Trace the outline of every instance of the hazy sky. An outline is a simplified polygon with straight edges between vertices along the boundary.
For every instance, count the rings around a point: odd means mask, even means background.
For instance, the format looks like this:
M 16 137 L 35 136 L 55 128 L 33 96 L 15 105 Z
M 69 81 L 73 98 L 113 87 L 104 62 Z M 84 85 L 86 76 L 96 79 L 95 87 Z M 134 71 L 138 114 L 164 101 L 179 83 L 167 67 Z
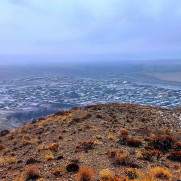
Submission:
M 132 58 L 136 57 L 149 58 L 176 58 L 181 57 L 181 0 L 0 0 L 0 54 L 18 54 L 22 55 L 47 54 L 62 54 L 66 55 L 75 54 L 81 55 L 82 54 L 94 55 L 99 54 L 110 54 L 121 55 L 125 58 Z

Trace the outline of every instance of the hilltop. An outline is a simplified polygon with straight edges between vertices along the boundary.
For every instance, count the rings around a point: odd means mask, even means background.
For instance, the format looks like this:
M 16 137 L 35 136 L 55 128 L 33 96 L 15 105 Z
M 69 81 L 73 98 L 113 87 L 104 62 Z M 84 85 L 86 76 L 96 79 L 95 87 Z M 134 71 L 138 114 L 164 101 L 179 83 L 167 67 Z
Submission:
M 87 106 L 83 109 L 78 107 L 70 110 L 61 111 L 46 117 L 42 117 L 17 129 L 1 132 L 0 141 L 0 181 L 7 181 L 39 180 L 40 181 L 73 180 L 86 181 L 90 180 L 95 181 L 108 179 L 112 181 L 127 180 L 166 180 L 177 181 L 181 180 L 181 109 L 169 110 L 156 107 L 145 106 L 133 104 L 123 104 L 114 103 L 110 104 L 104 104 Z

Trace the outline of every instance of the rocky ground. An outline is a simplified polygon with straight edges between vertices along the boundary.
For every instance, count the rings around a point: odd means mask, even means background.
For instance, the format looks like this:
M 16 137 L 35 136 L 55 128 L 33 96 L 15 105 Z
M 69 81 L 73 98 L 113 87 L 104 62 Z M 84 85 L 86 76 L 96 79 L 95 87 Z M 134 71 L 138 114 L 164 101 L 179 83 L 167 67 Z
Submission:
M 58 112 L 49 116 L 40 118 L 20 128 L 9 131 L 0 132 L 0 181 L 6 181 L 38 180 L 40 181 L 73 180 L 85 181 L 110 180 L 145 180 L 168 180 L 177 181 L 181 180 L 181 109 L 169 110 L 153 107 L 130 104 L 120 104 L 115 103 L 111 104 L 93 105 L 85 107 L 85 109 L 77 108 L 67 111 Z M 90 176 L 85 177 L 86 174 Z

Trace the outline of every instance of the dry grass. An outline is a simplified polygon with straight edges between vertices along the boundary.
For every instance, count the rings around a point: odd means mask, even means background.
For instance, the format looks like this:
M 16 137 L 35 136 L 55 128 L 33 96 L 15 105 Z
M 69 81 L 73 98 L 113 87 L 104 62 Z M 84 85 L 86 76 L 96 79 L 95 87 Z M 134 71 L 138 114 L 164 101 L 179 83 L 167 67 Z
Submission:
M 107 169 L 104 169 L 100 171 L 99 175 L 101 179 L 109 179 L 109 177 L 113 177 L 114 175 L 114 174 L 111 170 Z
M 52 152 L 47 152 L 49 153 L 45 154 L 45 159 L 50 160 L 54 159 L 54 154 L 53 156 Z
M 129 164 L 129 155 L 126 153 L 119 153 L 121 154 L 117 154 L 114 158 L 113 156 L 113 164 L 116 165 L 121 165 L 125 166 Z
M 16 162 L 16 157 L 0 157 L 0 166 L 4 166 L 9 165 Z
M 37 168 L 35 166 L 31 166 L 27 168 L 23 174 L 23 176 L 24 180 L 37 179 L 39 178 L 39 176 Z
M 155 178 L 166 179 L 170 179 L 171 178 L 171 174 L 169 170 L 161 167 L 156 167 L 150 170 L 150 171 Z
M 115 138 L 115 137 L 114 133 L 109 133 L 108 138 L 110 140 L 114 140 Z
M 79 170 L 77 178 L 78 181 L 91 181 L 93 179 L 94 175 L 94 173 L 92 169 L 88 167 L 83 167 Z
M 128 168 L 126 171 L 126 176 L 129 177 L 127 178 L 131 180 L 140 178 L 141 173 L 140 172 L 139 170 L 131 168 Z

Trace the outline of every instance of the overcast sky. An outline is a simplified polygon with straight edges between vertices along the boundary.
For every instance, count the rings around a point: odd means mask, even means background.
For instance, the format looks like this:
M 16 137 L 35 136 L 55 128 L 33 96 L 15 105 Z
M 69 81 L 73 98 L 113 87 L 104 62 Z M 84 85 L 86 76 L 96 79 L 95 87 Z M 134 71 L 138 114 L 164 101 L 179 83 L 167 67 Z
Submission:
M 58 54 L 66 56 L 71 54 L 76 55 L 84 54 L 91 55 L 103 54 L 118 55 L 124 58 L 130 58 L 134 59 L 135 57 L 150 58 L 181 58 L 181 0 L 0 0 L 0 54 L 38 55 L 43 55 L 47 54 L 51 55 Z

